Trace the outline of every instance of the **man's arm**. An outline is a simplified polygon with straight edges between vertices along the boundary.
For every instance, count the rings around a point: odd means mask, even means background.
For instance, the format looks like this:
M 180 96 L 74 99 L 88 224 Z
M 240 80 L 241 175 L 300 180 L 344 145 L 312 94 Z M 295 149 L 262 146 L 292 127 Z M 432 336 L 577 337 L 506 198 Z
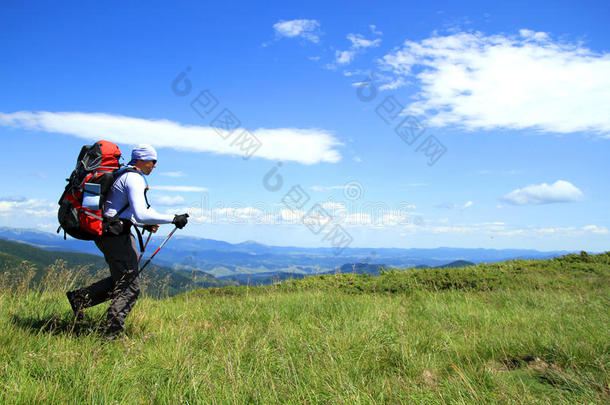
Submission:
M 145 181 L 139 173 L 127 173 L 126 183 L 128 191 L 128 197 L 133 217 L 137 224 L 152 225 L 169 223 L 173 223 L 174 215 L 161 214 L 151 208 L 147 208 L 144 195 L 145 187 Z

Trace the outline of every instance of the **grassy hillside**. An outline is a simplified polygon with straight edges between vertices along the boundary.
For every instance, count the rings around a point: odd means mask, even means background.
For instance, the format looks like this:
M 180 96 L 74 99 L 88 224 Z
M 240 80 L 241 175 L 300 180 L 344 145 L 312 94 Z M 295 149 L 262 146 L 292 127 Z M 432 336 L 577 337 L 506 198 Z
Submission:
M 4 279 L 5 283 L 13 287 L 25 283 L 35 288 L 44 282 L 48 282 L 48 274 L 51 268 L 56 272 L 64 272 L 67 276 L 72 275 L 72 284 L 76 287 L 84 286 L 91 282 L 108 276 L 107 264 L 102 256 L 71 252 L 47 251 L 25 243 L 14 242 L 0 239 L 0 279 Z M 148 295 L 158 297 L 178 294 L 196 288 L 228 285 L 228 282 L 221 281 L 206 273 L 200 272 L 190 273 L 178 271 L 151 263 L 144 271 L 142 277 L 142 288 Z
M 88 310 L 84 323 L 75 325 L 59 286 L 70 281 L 56 276 L 57 286 L 31 291 L 24 287 L 0 292 L 0 403 L 409 403 L 565 403 L 607 403 L 610 399 L 610 253 L 600 255 L 572 255 L 548 261 L 517 261 L 457 269 L 393 270 L 374 277 L 351 274 L 311 277 L 263 287 L 233 287 L 199 290 L 162 300 L 141 299 L 128 319 L 127 338 L 107 343 L 95 332 L 102 324 L 104 307 Z

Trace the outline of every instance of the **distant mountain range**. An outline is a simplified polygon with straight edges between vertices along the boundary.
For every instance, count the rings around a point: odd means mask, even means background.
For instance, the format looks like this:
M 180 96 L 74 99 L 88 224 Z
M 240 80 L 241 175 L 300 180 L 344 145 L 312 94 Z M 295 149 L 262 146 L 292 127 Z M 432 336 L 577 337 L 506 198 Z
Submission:
M 44 279 L 49 270 L 49 266 L 53 265 L 59 260 L 65 261 L 65 269 L 70 272 L 69 277 L 76 280 L 74 284 L 75 288 L 84 286 L 85 279 L 106 277 L 110 272 L 104 271 L 107 267 L 105 260 L 101 256 L 82 253 L 45 250 L 24 242 L 0 239 L 0 276 L 4 276 L 15 284 L 20 284 L 25 275 L 26 269 L 23 264 L 24 260 L 34 268 L 32 286 L 37 286 L 40 282 L 44 283 Z M 144 275 L 147 294 L 152 296 L 173 295 L 195 288 L 210 287 L 218 287 L 233 284 L 229 281 L 221 281 L 210 275 L 199 271 L 187 273 L 152 264 L 146 268 Z M 84 265 L 87 269 L 82 275 L 76 269 Z
M 383 264 L 354 263 L 352 264 L 346 264 L 332 273 L 365 273 L 371 275 L 379 275 L 381 270 L 388 270 L 394 267 Z M 433 268 L 457 268 L 476 265 L 475 263 L 463 260 L 457 260 L 446 264 L 432 267 L 432 266 L 424 265 L 414 266 L 418 269 Z
M 469 264 L 496 262 L 512 259 L 544 259 L 564 255 L 571 252 L 565 251 L 554 251 L 546 252 L 524 249 L 449 248 L 443 247 L 430 249 L 370 248 L 345 248 L 340 256 L 335 255 L 333 248 L 311 248 L 270 246 L 251 241 L 235 244 L 216 240 L 186 236 L 175 235 L 164 247 L 153 261 L 159 265 L 189 272 L 199 270 L 221 279 L 242 283 L 250 282 L 259 283 L 314 274 L 343 272 L 355 266 L 371 275 L 377 272 L 377 263 L 384 263 L 383 267 L 401 268 L 424 267 L 448 267 L 459 266 L 463 260 Z M 80 252 L 101 256 L 93 242 L 76 240 L 69 237 L 65 240 L 59 235 L 35 230 L 0 227 L 0 238 L 23 242 L 47 250 Z M 153 251 L 163 240 L 164 235 L 152 237 L 148 250 Z

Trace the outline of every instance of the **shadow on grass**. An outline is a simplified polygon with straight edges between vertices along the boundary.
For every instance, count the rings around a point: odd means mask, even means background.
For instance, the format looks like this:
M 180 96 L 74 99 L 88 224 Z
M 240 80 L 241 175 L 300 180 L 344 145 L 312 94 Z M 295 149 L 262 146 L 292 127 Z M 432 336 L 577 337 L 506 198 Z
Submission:
M 12 323 L 24 330 L 30 333 L 35 334 L 45 333 L 55 335 L 61 335 L 80 336 L 94 334 L 101 334 L 104 329 L 104 323 L 102 319 L 97 319 L 86 317 L 80 322 L 76 322 L 71 312 L 64 314 L 55 314 L 46 316 L 26 317 L 19 316 L 18 314 L 12 314 L 11 319 Z

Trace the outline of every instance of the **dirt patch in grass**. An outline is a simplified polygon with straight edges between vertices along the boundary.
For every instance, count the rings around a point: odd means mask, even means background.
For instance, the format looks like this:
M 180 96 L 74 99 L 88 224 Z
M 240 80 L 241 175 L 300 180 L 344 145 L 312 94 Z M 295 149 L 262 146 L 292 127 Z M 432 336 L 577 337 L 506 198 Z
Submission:
M 426 387 L 432 389 L 436 388 L 438 384 L 437 381 L 437 377 L 435 373 L 431 370 L 427 369 L 424 369 L 421 376 L 421 380 Z
M 496 372 L 508 372 L 513 370 L 525 368 L 539 372 L 543 372 L 551 370 L 558 372 L 562 371 L 560 367 L 554 364 L 548 362 L 538 356 L 526 355 L 528 356 L 514 357 L 507 357 L 497 361 L 492 361 L 487 364 L 487 368 L 491 371 Z

